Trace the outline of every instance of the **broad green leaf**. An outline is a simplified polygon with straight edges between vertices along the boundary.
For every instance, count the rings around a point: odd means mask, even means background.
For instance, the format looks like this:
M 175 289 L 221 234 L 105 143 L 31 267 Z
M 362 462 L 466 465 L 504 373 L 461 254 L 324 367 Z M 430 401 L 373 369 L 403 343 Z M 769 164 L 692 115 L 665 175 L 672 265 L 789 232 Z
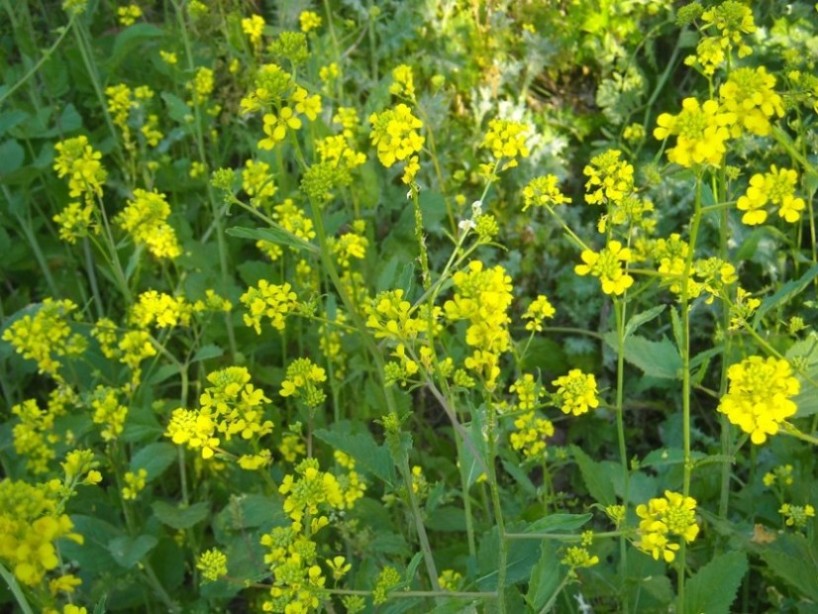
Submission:
M 666 309 L 666 305 L 659 305 L 645 311 L 633 315 L 626 324 L 624 333 L 626 338 L 633 334 L 641 326 L 657 317 Z
M 12 173 L 21 167 L 25 159 L 25 153 L 23 147 L 15 140 L 11 139 L 0 143 L 0 176 L 7 175 Z
M 320 253 L 318 247 L 295 236 L 280 228 L 271 227 L 263 228 L 231 227 L 226 230 L 227 234 L 235 237 L 254 240 L 256 241 L 261 240 L 298 249 L 304 249 L 314 253 Z
M 764 316 L 770 311 L 780 305 L 784 305 L 788 303 L 799 294 L 805 290 L 809 285 L 818 275 L 818 265 L 814 265 L 807 270 L 797 279 L 791 280 L 785 283 L 773 294 L 763 300 L 758 308 L 755 312 L 753 322 L 753 327 L 757 328 Z
M 599 503 L 604 506 L 616 504 L 616 500 L 613 481 L 610 475 L 610 469 L 604 465 L 591 459 L 583 450 L 576 446 L 570 446 L 573 455 L 578 465 L 586 487 L 593 498 Z
M 132 568 L 144 558 L 158 543 L 158 539 L 152 535 L 141 535 L 135 538 L 127 536 L 121 536 L 114 539 L 109 543 L 108 549 L 116 563 L 127 569 Z
M 517 463 L 504 460 L 503 459 L 502 464 L 507 473 L 513 478 L 528 495 L 533 496 L 536 494 L 537 489 L 529 477 L 526 471 L 520 467 Z M 473 480 L 469 485 L 473 484 Z
M 151 505 L 155 515 L 159 521 L 175 529 L 180 530 L 189 528 L 204 520 L 209 514 L 209 505 L 205 502 L 194 503 L 188 507 L 177 507 L 169 504 L 163 501 L 156 501 Z
M 83 536 L 83 543 L 79 544 L 71 540 L 62 540 L 60 547 L 60 552 L 67 560 L 76 561 L 84 573 L 99 574 L 111 568 L 115 563 L 108 546 L 113 540 L 124 536 L 121 529 L 105 521 L 95 517 L 83 515 L 71 515 L 75 531 Z
M 539 540 L 510 540 L 508 544 L 508 550 L 506 570 L 506 581 L 510 585 L 530 579 L 532 569 L 539 558 L 540 546 Z M 497 527 L 493 527 L 489 533 L 480 538 L 478 550 L 478 570 L 481 575 L 477 578 L 476 583 L 480 590 L 492 590 L 496 588 L 498 575 L 497 565 L 498 559 L 498 536 Z M 508 532 L 515 532 L 519 527 L 508 527 Z
M 520 368 L 524 371 L 544 371 L 554 373 L 562 373 L 567 371 L 567 361 L 564 349 L 561 345 L 554 341 L 541 336 L 535 336 L 527 347 L 527 351 L 524 357 Z M 520 351 L 526 347 L 527 341 L 521 341 L 518 346 Z
M 194 355 L 190 362 L 192 363 L 217 358 L 223 355 L 224 351 L 221 347 L 213 344 L 209 344 L 201 347 Z
M 709 614 L 728 614 L 742 580 L 748 569 L 747 556 L 742 552 L 734 551 L 717 556 L 699 570 L 687 583 L 684 610 L 684 614 L 699 614 L 703 612 Z
M 357 468 L 373 475 L 390 485 L 395 483 L 395 477 L 394 464 L 387 448 L 377 444 L 372 434 L 361 428 L 355 429 L 355 425 L 348 421 L 341 421 L 332 425 L 330 430 L 320 429 L 315 432 L 315 437 L 350 456 L 355 460 Z
M 818 601 L 818 553 L 813 542 L 808 541 L 805 536 L 798 534 L 782 534 L 770 544 L 754 547 L 753 551 L 760 555 L 767 565 L 769 571 L 800 592 L 803 597 L 814 601 Z
M 429 529 L 434 531 L 449 532 L 461 532 L 466 530 L 466 521 L 463 509 L 447 506 L 438 508 L 429 514 L 425 521 L 425 526 Z
M 544 540 L 541 545 L 540 552 L 540 558 L 532 570 L 527 594 L 525 600 L 534 612 L 549 612 L 561 589 L 562 582 L 567 572 L 567 568 L 560 564 L 557 546 L 552 540 Z
M 228 504 L 217 514 L 214 525 L 225 531 L 235 532 L 260 527 L 266 530 L 275 526 L 282 526 L 289 522 L 283 511 L 281 499 L 277 495 L 267 496 L 252 494 L 243 494 L 241 495 L 232 495 Z
M 181 124 L 185 124 L 185 117 L 192 114 L 191 110 L 183 100 L 173 94 L 164 91 L 161 96 L 167 107 L 170 118 Z
M 592 517 L 592 513 L 580 514 L 554 513 L 556 514 L 550 514 L 530 524 L 524 531 L 528 533 L 569 533 L 578 530 L 588 522 Z
M 178 457 L 178 451 L 176 446 L 169 442 L 156 442 L 147 445 L 140 449 L 132 458 L 130 464 L 130 471 L 136 472 L 144 468 L 147 472 L 147 480 L 152 481 L 158 477 L 171 465 L 175 462 Z
M 668 339 L 664 337 L 659 341 L 652 341 L 640 336 L 633 335 L 625 340 L 624 349 L 625 360 L 642 370 L 646 375 L 657 378 L 674 379 L 679 378 L 682 365 L 682 361 L 676 346 Z M 617 350 L 617 338 L 615 332 L 609 332 L 603 336 L 609 346 Z
M 130 26 L 121 31 L 116 37 L 111 53 L 106 62 L 106 68 L 110 71 L 114 71 L 121 61 L 138 49 L 145 49 L 145 44 L 151 39 L 163 38 L 164 34 L 160 28 L 148 23 L 141 22 Z

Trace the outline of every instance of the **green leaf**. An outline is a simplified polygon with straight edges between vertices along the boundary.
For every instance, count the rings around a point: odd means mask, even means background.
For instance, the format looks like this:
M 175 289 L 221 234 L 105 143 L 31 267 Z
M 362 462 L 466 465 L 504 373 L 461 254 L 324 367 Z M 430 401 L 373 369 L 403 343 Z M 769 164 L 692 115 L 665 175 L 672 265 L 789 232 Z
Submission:
M 188 507 L 177 507 L 162 501 L 157 501 L 152 504 L 152 508 L 157 519 L 161 522 L 175 529 L 180 530 L 189 528 L 204 520 L 209 514 L 209 505 L 205 502 L 194 503 Z
M 126 57 L 141 48 L 143 54 L 147 40 L 163 37 L 164 33 L 160 28 L 148 23 L 140 22 L 126 28 L 117 35 L 110 55 L 106 62 L 106 68 L 113 73 L 115 69 Z
M 567 573 L 567 569 L 559 563 L 557 547 L 553 541 L 546 540 L 541 543 L 541 556 L 532 570 L 527 594 L 525 600 L 534 612 L 547 612 L 550 608 L 544 609 L 549 602 L 553 607 L 553 602 L 563 587 L 562 583 Z
M 813 542 L 808 541 L 805 536 L 798 534 L 783 534 L 770 544 L 752 548 L 766 563 L 769 571 L 800 592 L 804 597 L 813 601 L 818 601 L 818 555 Z
M 298 249 L 304 249 L 316 254 L 320 252 L 318 247 L 297 237 L 282 229 L 273 227 L 261 228 L 231 227 L 226 230 L 227 234 L 236 237 L 258 241 L 259 240 L 265 241 Z
M 800 393 L 793 399 L 798 408 L 797 413 L 798 418 L 809 416 L 818 413 L 818 392 L 812 382 L 818 381 L 818 338 L 811 336 L 806 339 L 794 343 L 786 353 L 786 357 L 790 363 L 799 365 L 801 372 L 797 374 L 800 384 Z
M 731 605 L 735 598 L 742 579 L 747 572 L 748 568 L 747 556 L 742 552 L 734 551 L 717 556 L 699 570 L 687 583 L 684 610 L 684 614 L 699 614 L 703 612 L 710 614 L 729 614 Z
M 539 545 L 538 540 L 513 540 L 508 542 L 508 551 L 506 571 L 506 581 L 510 585 L 529 579 L 533 568 L 539 557 Z M 494 590 L 497 585 L 498 572 L 497 567 L 499 544 L 497 527 L 493 527 L 489 532 L 481 537 L 478 550 L 478 568 L 481 575 L 476 582 L 480 590 Z M 518 527 L 511 526 L 507 528 L 511 532 L 516 531 Z
M 604 506 L 616 504 L 616 500 L 613 481 L 610 476 L 610 470 L 606 466 L 591 459 L 585 452 L 575 445 L 571 446 L 572 453 L 578 465 L 586 487 L 593 498 L 599 503 Z
M 146 556 L 158 543 L 158 539 L 152 535 L 141 535 L 135 538 L 127 536 L 123 536 L 113 539 L 109 544 L 108 549 L 116 563 L 127 569 L 132 568 Z
M 640 336 L 631 336 L 625 340 L 624 349 L 624 356 L 625 360 L 642 370 L 646 375 L 657 378 L 678 379 L 682 366 L 682 361 L 675 344 L 665 337 L 658 341 L 652 341 Z M 617 350 L 617 337 L 615 332 L 609 332 L 603 336 L 609 346 Z
M 592 513 L 580 514 L 555 513 L 544 517 L 530 524 L 524 531 L 528 533 L 566 533 L 576 531 L 587 523 L 592 517 Z
M 373 475 L 389 485 L 394 485 L 396 477 L 392 460 L 388 450 L 383 446 L 377 444 L 371 433 L 348 421 L 341 421 L 332 425 L 330 430 L 320 429 L 315 432 L 315 437 L 352 457 L 356 463 L 356 467 Z
M 185 124 L 185 117 L 192 114 L 191 110 L 183 100 L 173 94 L 164 91 L 161 96 L 167 107 L 170 118 L 181 124 Z
M 213 344 L 209 344 L 201 347 L 195 354 L 191 360 L 191 364 L 196 362 L 221 357 L 224 353 L 223 348 Z
M 765 315 L 771 310 L 780 305 L 786 304 L 806 289 L 809 285 L 818 275 L 818 265 L 815 265 L 810 268 L 799 278 L 795 280 L 791 280 L 783 284 L 779 290 L 772 295 L 763 300 L 754 315 L 753 324 L 754 328 L 758 326 Z
M 539 370 L 554 373 L 561 373 L 567 371 L 567 360 L 563 346 L 552 340 L 539 336 L 535 336 L 531 341 L 525 354 L 520 368 L 524 371 L 535 371 Z M 521 352 L 526 345 L 527 341 L 520 341 L 518 347 Z
M 411 586 L 411 584 L 416 575 L 419 566 L 423 559 L 423 552 L 417 552 L 413 557 L 408 566 L 404 575 L 404 580 L 407 586 Z
M 130 464 L 130 471 L 137 472 L 141 469 L 147 470 L 147 480 L 152 481 L 158 477 L 171 465 L 175 462 L 178 457 L 177 447 L 169 442 L 156 442 L 147 445 L 140 449 L 132 458 Z
M 666 305 L 659 305 L 645 311 L 633 315 L 626 324 L 624 334 L 626 338 L 635 332 L 641 326 L 657 317 L 666 309 Z
M 0 176 L 10 174 L 19 169 L 22 165 L 25 159 L 25 153 L 23 148 L 17 141 L 12 139 L 0 143 Z
M 447 506 L 442 506 L 429 513 L 425 523 L 426 527 L 431 530 L 445 532 L 462 532 L 466 530 L 466 523 L 463 509 Z
M 275 526 L 284 526 L 290 521 L 283 512 L 281 499 L 277 495 L 267 496 L 253 494 L 231 495 L 229 502 L 217 515 L 214 524 L 214 528 L 219 528 L 225 531 L 237 532 L 260 527 L 266 530 Z

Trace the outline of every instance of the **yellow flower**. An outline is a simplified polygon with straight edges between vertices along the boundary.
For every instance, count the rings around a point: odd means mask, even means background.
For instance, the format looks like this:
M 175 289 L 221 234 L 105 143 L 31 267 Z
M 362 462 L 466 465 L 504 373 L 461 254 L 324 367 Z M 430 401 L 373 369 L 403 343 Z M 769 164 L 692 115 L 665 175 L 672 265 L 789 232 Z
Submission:
M 682 104 L 682 110 L 676 117 L 665 112 L 658 117 L 654 136 L 662 141 L 672 135 L 677 135 L 676 145 L 668 150 L 667 154 L 670 161 L 685 167 L 689 167 L 700 164 L 706 164 L 717 167 L 721 165 L 726 151 L 726 142 L 730 136 L 729 126 L 735 122 L 735 114 L 722 110 L 716 101 L 708 100 L 702 104 L 695 98 L 686 98 Z
M 302 32 L 307 33 L 322 26 L 322 19 L 318 14 L 312 11 L 304 11 L 299 16 L 300 25 Z
M 790 398 L 797 395 L 800 389 L 800 383 L 792 374 L 792 368 L 786 360 L 772 357 L 765 359 L 760 356 L 752 356 L 728 368 L 727 375 L 730 384 L 727 392 L 722 398 L 717 410 L 726 415 L 731 423 L 740 427 L 744 432 L 749 433 L 754 444 L 763 444 L 768 436 L 776 434 L 782 422 L 796 414 L 797 406 Z
M 297 130 L 301 128 L 302 124 L 301 120 L 296 116 L 292 108 L 285 106 L 280 109 L 278 116 L 272 113 L 265 114 L 263 117 L 263 130 L 267 137 L 258 142 L 258 148 L 265 150 L 271 150 L 279 142 L 283 141 L 286 137 L 288 129 Z
M 423 123 L 413 115 L 408 105 L 401 103 L 378 114 L 374 113 L 370 116 L 369 120 L 372 125 L 372 131 L 370 136 L 372 143 L 377 149 L 378 158 L 385 167 L 390 167 L 397 161 L 403 161 L 421 150 L 425 140 L 417 131 L 423 127 Z
M 129 26 L 142 16 L 142 10 L 137 4 L 131 4 L 117 9 L 117 14 L 119 22 L 122 26 Z
M 600 279 L 603 292 L 607 294 L 622 295 L 633 283 L 633 278 L 623 270 L 620 263 L 628 263 L 631 258 L 631 250 L 622 246 L 621 242 L 613 240 L 598 253 L 588 249 L 584 250 L 581 255 L 583 264 L 575 265 L 575 271 L 578 275 L 583 276 L 590 274 Z
M 694 498 L 666 490 L 663 497 L 650 499 L 648 503 L 638 505 L 636 509 L 637 516 L 641 519 L 638 530 L 639 538 L 635 545 L 641 550 L 649 554 L 656 560 L 661 558 L 670 564 L 675 558 L 675 554 L 680 548 L 678 541 L 683 540 L 688 544 L 695 539 L 699 531 L 695 513 L 697 504 Z
M 251 15 L 253 16 L 241 19 L 241 24 L 242 30 L 248 37 L 252 46 L 255 48 L 259 48 L 262 42 L 263 30 L 266 24 L 262 16 L 258 15 Z
M 560 408 L 563 413 L 578 416 L 587 412 L 592 408 L 599 407 L 599 401 L 597 397 L 597 384 L 593 374 L 585 374 L 579 369 L 571 369 L 569 373 L 554 380 L 551 384 L 558 389 L 555 394 L 555 402 Z
M 527 158 L 531 152 L 525 142 L 530 128 L 524 123 L 498 118 L 489 121 L 489 129 L 485 135 L 481 146 L 491 150 L 493 157 L 498 161 L 505 160 L 504 169 L 513 167 L 517 165 L 517 157 Z
M 798 181 L 797 171 L 790 169 L 779 169 L 773 164 L 769 172 L 764 174 L 758 173 L 752 176 L 745 194 L 739 198 L 736 205 L 739 210 L 745 212 L 742 217 L 742 222 L 748 225 L 756 225 L 764 223 L 767 218 L 767 213 L 764 208 L 769 203 L 779 206 L 778 215 L 789 223 L 795 223 L 800 220 L 802 212 L 806 206 L 803 199 L 794 195 L 795 188 Z
M 570 202 L 570 199 L 563 194 L 558 187 L 559 179 L 554 175 L 546 175 L 535 178 L 526 185 L 522 192 L 524 204 L 523 212 L 533 205 L 539 207 L 557 205 Z
M 228 570 L 227 565 L 227 556 L 222 552 L 214 547 L 200 554 L 196 567 L 201 572 L 205 582 L 214 582 L 223 576 L 227 574 Z

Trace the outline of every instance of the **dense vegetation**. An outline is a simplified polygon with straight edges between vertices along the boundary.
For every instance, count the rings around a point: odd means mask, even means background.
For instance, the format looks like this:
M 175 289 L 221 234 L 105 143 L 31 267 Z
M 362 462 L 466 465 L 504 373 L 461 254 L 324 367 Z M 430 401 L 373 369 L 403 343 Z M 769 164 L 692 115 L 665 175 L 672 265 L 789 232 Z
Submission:
M 525 612 L 818 612 L 818 570 L 816 456 L 818 438 L 818 240 L 814 207 L 818 181 L 818 16 L 811 2 L 530 0 L 288 0 L 3 1 L 0 5 L 0 281 L 0 386 L 0 607 L 16 612 Z

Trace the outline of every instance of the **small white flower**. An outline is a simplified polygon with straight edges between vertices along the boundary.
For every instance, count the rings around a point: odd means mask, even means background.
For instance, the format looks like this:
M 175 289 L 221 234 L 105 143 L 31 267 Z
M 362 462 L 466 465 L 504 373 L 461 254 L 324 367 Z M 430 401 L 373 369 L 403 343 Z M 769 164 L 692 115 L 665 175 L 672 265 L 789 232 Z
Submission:
M 471 207 L 473 216 L 477 216 L 482 214 L 482 205 L 483 205 L 482 201 L 478 200 L 472 203 Z

